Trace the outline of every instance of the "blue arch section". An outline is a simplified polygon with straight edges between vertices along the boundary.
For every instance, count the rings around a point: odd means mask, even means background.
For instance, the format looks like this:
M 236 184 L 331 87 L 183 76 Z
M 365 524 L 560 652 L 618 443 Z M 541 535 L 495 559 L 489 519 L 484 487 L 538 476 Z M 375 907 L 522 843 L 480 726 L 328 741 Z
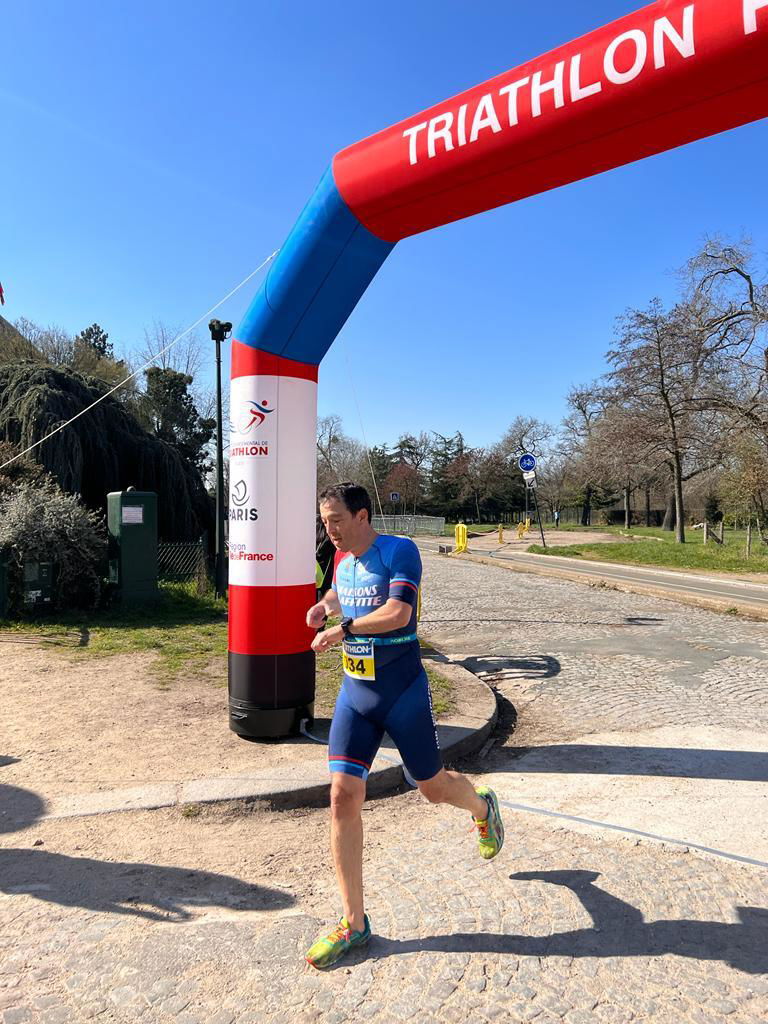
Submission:
M 251 347 L 300 362 L 318 365 L 368 286 L 394 247 L 394 243 L 382 241 L 363 226 L 341 197 L 329 167 L 305 207 L 243 319 L 235 336 L 238 341 Z

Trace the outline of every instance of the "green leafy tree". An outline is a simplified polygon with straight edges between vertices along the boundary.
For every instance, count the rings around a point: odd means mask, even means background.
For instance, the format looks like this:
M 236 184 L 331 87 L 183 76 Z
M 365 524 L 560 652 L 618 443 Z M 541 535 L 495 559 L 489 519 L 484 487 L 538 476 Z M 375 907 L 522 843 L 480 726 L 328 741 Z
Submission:
M 457 514 L 461 502 L 459 498 L 461 487 L 451 467 L 457 458 L 464 454 L 465 448 L 464 438 L 458 430 L 455 435 L 449 438 L 433 431 L 433 437 L 429 491 L 429 505 L 433 513 L 451 519 Z
M 185 460 L 202 472 L 207 472 L 211 463 L 208 447 L 214 435 L 216 424 L 215 419 L 201 417 L 188 390 L 193 381 L 191 376 L 169 368 L 152 367 L 145 371 L 147 385 L 143 403 L 143 408 L 150 430 L 159 438 L 174 446 Z
M 114 359 L 113 347 L 109 340 L 109 336 L 98 323 L 94 323 L 79 333 L 74 340 L 75 347 L 79 346 L 94 353 L 98 358 Z
M 394 464 L 394 458 L 385 445 L 378 445 L 369 448 L 368 453 L 373 474 L 377 482 L 384 482 L 388 476 Z

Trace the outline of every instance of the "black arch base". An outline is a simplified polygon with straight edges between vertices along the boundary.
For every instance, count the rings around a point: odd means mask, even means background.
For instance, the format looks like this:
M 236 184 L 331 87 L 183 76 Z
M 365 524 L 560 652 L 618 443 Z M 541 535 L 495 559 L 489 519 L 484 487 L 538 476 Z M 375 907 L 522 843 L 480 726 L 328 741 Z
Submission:
M 315 679 L 315 656 L 313 651 L 287 655 L 246 655 L 229 652 L 229 725 L 232 730 L 244 739 L 253 740 L 298 735 L 301 721 L 307 719 L 312 722 L 314 713 Z

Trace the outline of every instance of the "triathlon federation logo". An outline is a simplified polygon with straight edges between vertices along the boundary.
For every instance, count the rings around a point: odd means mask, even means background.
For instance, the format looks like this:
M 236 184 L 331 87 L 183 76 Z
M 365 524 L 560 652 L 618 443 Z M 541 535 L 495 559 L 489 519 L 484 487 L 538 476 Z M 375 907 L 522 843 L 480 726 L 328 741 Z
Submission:
M 236 423 L 230 423 L 232 431 L 240 435 L 247 435 L 257 430 L 270 414 L 276 411 L 274 407 L 270 408 L 268 400 L 264 399 L 260 402 L 256 401 L 248 401 L 243 404 L 244 411 Z

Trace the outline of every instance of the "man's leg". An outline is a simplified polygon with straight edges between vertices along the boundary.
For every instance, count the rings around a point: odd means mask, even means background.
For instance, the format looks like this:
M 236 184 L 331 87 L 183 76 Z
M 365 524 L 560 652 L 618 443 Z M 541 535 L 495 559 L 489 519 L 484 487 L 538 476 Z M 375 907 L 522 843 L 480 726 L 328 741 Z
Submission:
M 438 746 L 428 681 L 424 669 L 391 709 L 385 721 L 386 730 L 395 742 L 403 758 L 423 795 L 432 802 L 450 804 L 468 811 L 479 820 L 487 818 L 488 806 L 484 798 L 478 795 L 469 780 L 458 772 L 444 770 Z
M 477 791 L 465 776 L 442 767 L 426 674 L 423 672 L 401 696 L 389 713 L 385 722 L 386 729 L 397 745 L 405 764 L 425 797 L 433 803 L 447 803 L 470 812 L 477 823 L 479 852 L 484 859 L 492 859 L 500 852 L 504 841 L 504 829 L 496 795 L 491 789 L 481 786 Z
M 343 913 L 352 931 L 361 931 L 365 928 L 364 917 L 363 880 L 362 868 L 363 846 L 362 806 L 365 798 L 366 783 L 361 779 L 341 772 L 334 772 L 332 776 L 331 795 L 331 846 L 342 903 Z
M 445 803 L 469 811 L 476 820 L 485 820 L 488 815 L 488 802 L 478 794 L 469 780 L 462 774 L 442 768 L 434 777 L 417 783 L 420 791 L 427 800 L 434 803 Z

